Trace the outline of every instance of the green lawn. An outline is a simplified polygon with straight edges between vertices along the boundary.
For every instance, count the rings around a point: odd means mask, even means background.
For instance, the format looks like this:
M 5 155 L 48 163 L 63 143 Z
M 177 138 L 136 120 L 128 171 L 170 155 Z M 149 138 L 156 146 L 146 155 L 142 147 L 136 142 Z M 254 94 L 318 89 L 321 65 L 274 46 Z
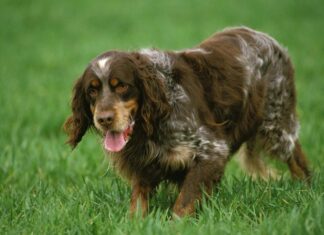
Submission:
M 172 1 L 137 1 L 103 0 L 99 1 L 1 0 L 0 7 L 0 234 L 205 234 L 324 234 L 324 176 L 322 170 L 324 166 L 324 57 L 324 2 L 320 0 L 303 1 L 299 0 L 247 1 L 176 0 Z M 110 168 L 100 147 L 98 137 L 90 133 L 73 153 L 64 143 L 66 138 L 60 127 L 69 113 L 69 103 L 73 83 L 92 57 L 106 50 L 115 49 L 129 50 L 152 46 L 165 49 L 183 49 L 195 45 L 217 30 L 233 25 L 245 25 L 268 33 L 276 38 L 288 48 L 296 68 L 296 81 L 298 93 L 298 110 L 301 122 L 301 141 L 309 157 L 314 173 L 312 186 L 308 187 L 301 183 L 291 181 L 288 173 L 278 182 L 253 182 L 241 172 L 234 159 L 229 165 L 219 191 L 209 200 L 203 202 L 197 217 L 171 221 L 169 208 L 177 196 L 173 187 L 162 186 L 150 204 L 150 213 L 147 218 L 130 220 L 127 214 L 129 201 L 130 189 Z M 286 170 L 285 166 L 280 166 L 280 170 Z

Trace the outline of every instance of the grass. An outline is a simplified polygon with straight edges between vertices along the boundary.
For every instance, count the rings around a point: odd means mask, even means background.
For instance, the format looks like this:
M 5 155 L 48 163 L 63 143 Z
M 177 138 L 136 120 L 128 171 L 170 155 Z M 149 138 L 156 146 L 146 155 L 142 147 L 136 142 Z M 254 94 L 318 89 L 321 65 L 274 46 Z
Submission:
M 263 1 L 251 0 L 240 3 L 234 0 L 222 1 L 179 0 L 175 1 L 106 1 L 63 1 L 35 0 L 31 2 L 20 0 L 1 0 L 0 5 L 0 145 L 0 234 L 218 234 L 324 234 L 324 177 L 321 170 L 324 166 L 324 132 L 323 79 L 324 23 L 322 15 L 324 5 L 321 0 L 302 1 L 296 0 L 278 1 Z M 150 204 L 151 212 L 147 218 L 130 220 L 127 214 L 130 189 L 109 167 L 102 150 L 98 148 L 99 138 L 89 132 L 77 150 L 72 152 L 64 143 L 66 137 L 60 127 L 69 113 L 69 102 L 73 83 L 90 59 L 103 51 L 116 48 L 128 50 L 151 46 L 172 49 L 190 48 L 217 30 L 234 25 L 246 25 L 271 34 L 288 48 L 296 68 L 296 81 L 298 93 L 298 110 L 301 122 L 301 141 L 309 157 L 314 173 L 314 179 L 311 187 L 291 181 L 287 172 L 279 182 L 253 182 L 242 173 L 233 160 L 229 165 L 219 191 L 201 204 L 197 217 L 171 221 L 169 208 L 177 195 L 172 187 L 162 185 Z

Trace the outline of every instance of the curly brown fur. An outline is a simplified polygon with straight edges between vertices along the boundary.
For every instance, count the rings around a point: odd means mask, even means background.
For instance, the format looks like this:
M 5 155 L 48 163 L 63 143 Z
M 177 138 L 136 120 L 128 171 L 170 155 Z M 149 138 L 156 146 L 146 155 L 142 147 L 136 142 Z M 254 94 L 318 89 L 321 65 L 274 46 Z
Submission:
M 89 103 L 86 98 L 85 92 L 83 89 L 83 85 L 84 81 L 80 78 L 75 85 L 73 90 L 72 109 L 72 114 L 66 121 L 64 125 L 64 129 L 69 136 L 67 143 L 71 145 L 74 148 L 81 140 L 83 136 L 92 124 L 92 115 L 90 109 Z
M 155 49 L 145 49 L 135 52 L 110 51 L 99 56 L 90 62 L 83 75 L 77 82 L 74 88 L 72 104 L 72 114 L 64 125 L 69 137 L 68 143 L 74 147 L 79 143 L 89 127 L 94 126 L 103 137 L 104 147 L 111 156 L 112 164 L 122 176 L 128 180 L 132 187 L 130 212 L 134 214 L 139 207 L 143 215 L 147 214 L 149 197 L 162 180 L 178 184 L 180 192 L 173 209 L 178 216 L 191 215 L 195 210 L 195 202 L 201 200 L 202 188 L 211 193 L 212 186 L 220 182 L 227 162 L 234 153 L 244 144 L 243 166 L 254 176 L 258 175 L 264 179 L 272 177 L 274 171 L 268 170 L 265 164 L 259 159 L 262 151 L 288 164 L 293 178 L 310 180 L 310 174 L 306 158 L 298 139 L 299 126 L 296 111 L 296 96 L 293 67 L 286 51 L 273 39 L 267 35 L 247 28 L 231 28 L 215 34 L 194 48 L 181 51 L 162 51 Z

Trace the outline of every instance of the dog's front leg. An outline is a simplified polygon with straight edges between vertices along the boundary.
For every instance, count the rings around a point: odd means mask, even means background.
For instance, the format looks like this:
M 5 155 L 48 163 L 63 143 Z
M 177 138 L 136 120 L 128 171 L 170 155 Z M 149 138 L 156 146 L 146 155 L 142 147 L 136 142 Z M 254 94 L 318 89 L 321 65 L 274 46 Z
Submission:
M 203 190 L 209 194 L 212 192 L 212 188 L 213 184 L 218 183 L 223 175 L 225 163 L 222 161 L 212 160 L 203 160 L 196 163 L 188 172 L 183 182 L 180 187 L 180 192 L 173 208 L 173 211 L 177 216 L 182 217 L 189 215 L 192 215 L 195 211 L 195 203 L 201 200 Z
M 134 181 L 132 185 L 132 191 L 130 205 L 130 214 L 132 217 L 138 212 L 140 212 L 143 217 L 147 214 L 148 210 L 148 204 L 149 196 L 152 191 L 152 187 L 148 184 L 142 183 L 144 182 Z

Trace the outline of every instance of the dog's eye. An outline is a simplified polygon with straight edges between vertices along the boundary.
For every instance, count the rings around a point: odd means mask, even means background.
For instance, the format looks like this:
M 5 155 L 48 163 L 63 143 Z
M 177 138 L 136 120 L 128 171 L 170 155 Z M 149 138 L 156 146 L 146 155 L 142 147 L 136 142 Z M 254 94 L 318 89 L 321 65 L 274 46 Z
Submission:
M 87 93 L 91 99 L 94 99 L 98 96 L 100 87 L 101 87 L 101 83 L 99 79 L 93 79 L 90 83 L 90 84 L 87 90 Z
M 129 87 L 127 84 L 121 83 L 115 88 L 115 92 L 119 94 L 124 94 L 126 91 L 127 93 L 127 91 Z

